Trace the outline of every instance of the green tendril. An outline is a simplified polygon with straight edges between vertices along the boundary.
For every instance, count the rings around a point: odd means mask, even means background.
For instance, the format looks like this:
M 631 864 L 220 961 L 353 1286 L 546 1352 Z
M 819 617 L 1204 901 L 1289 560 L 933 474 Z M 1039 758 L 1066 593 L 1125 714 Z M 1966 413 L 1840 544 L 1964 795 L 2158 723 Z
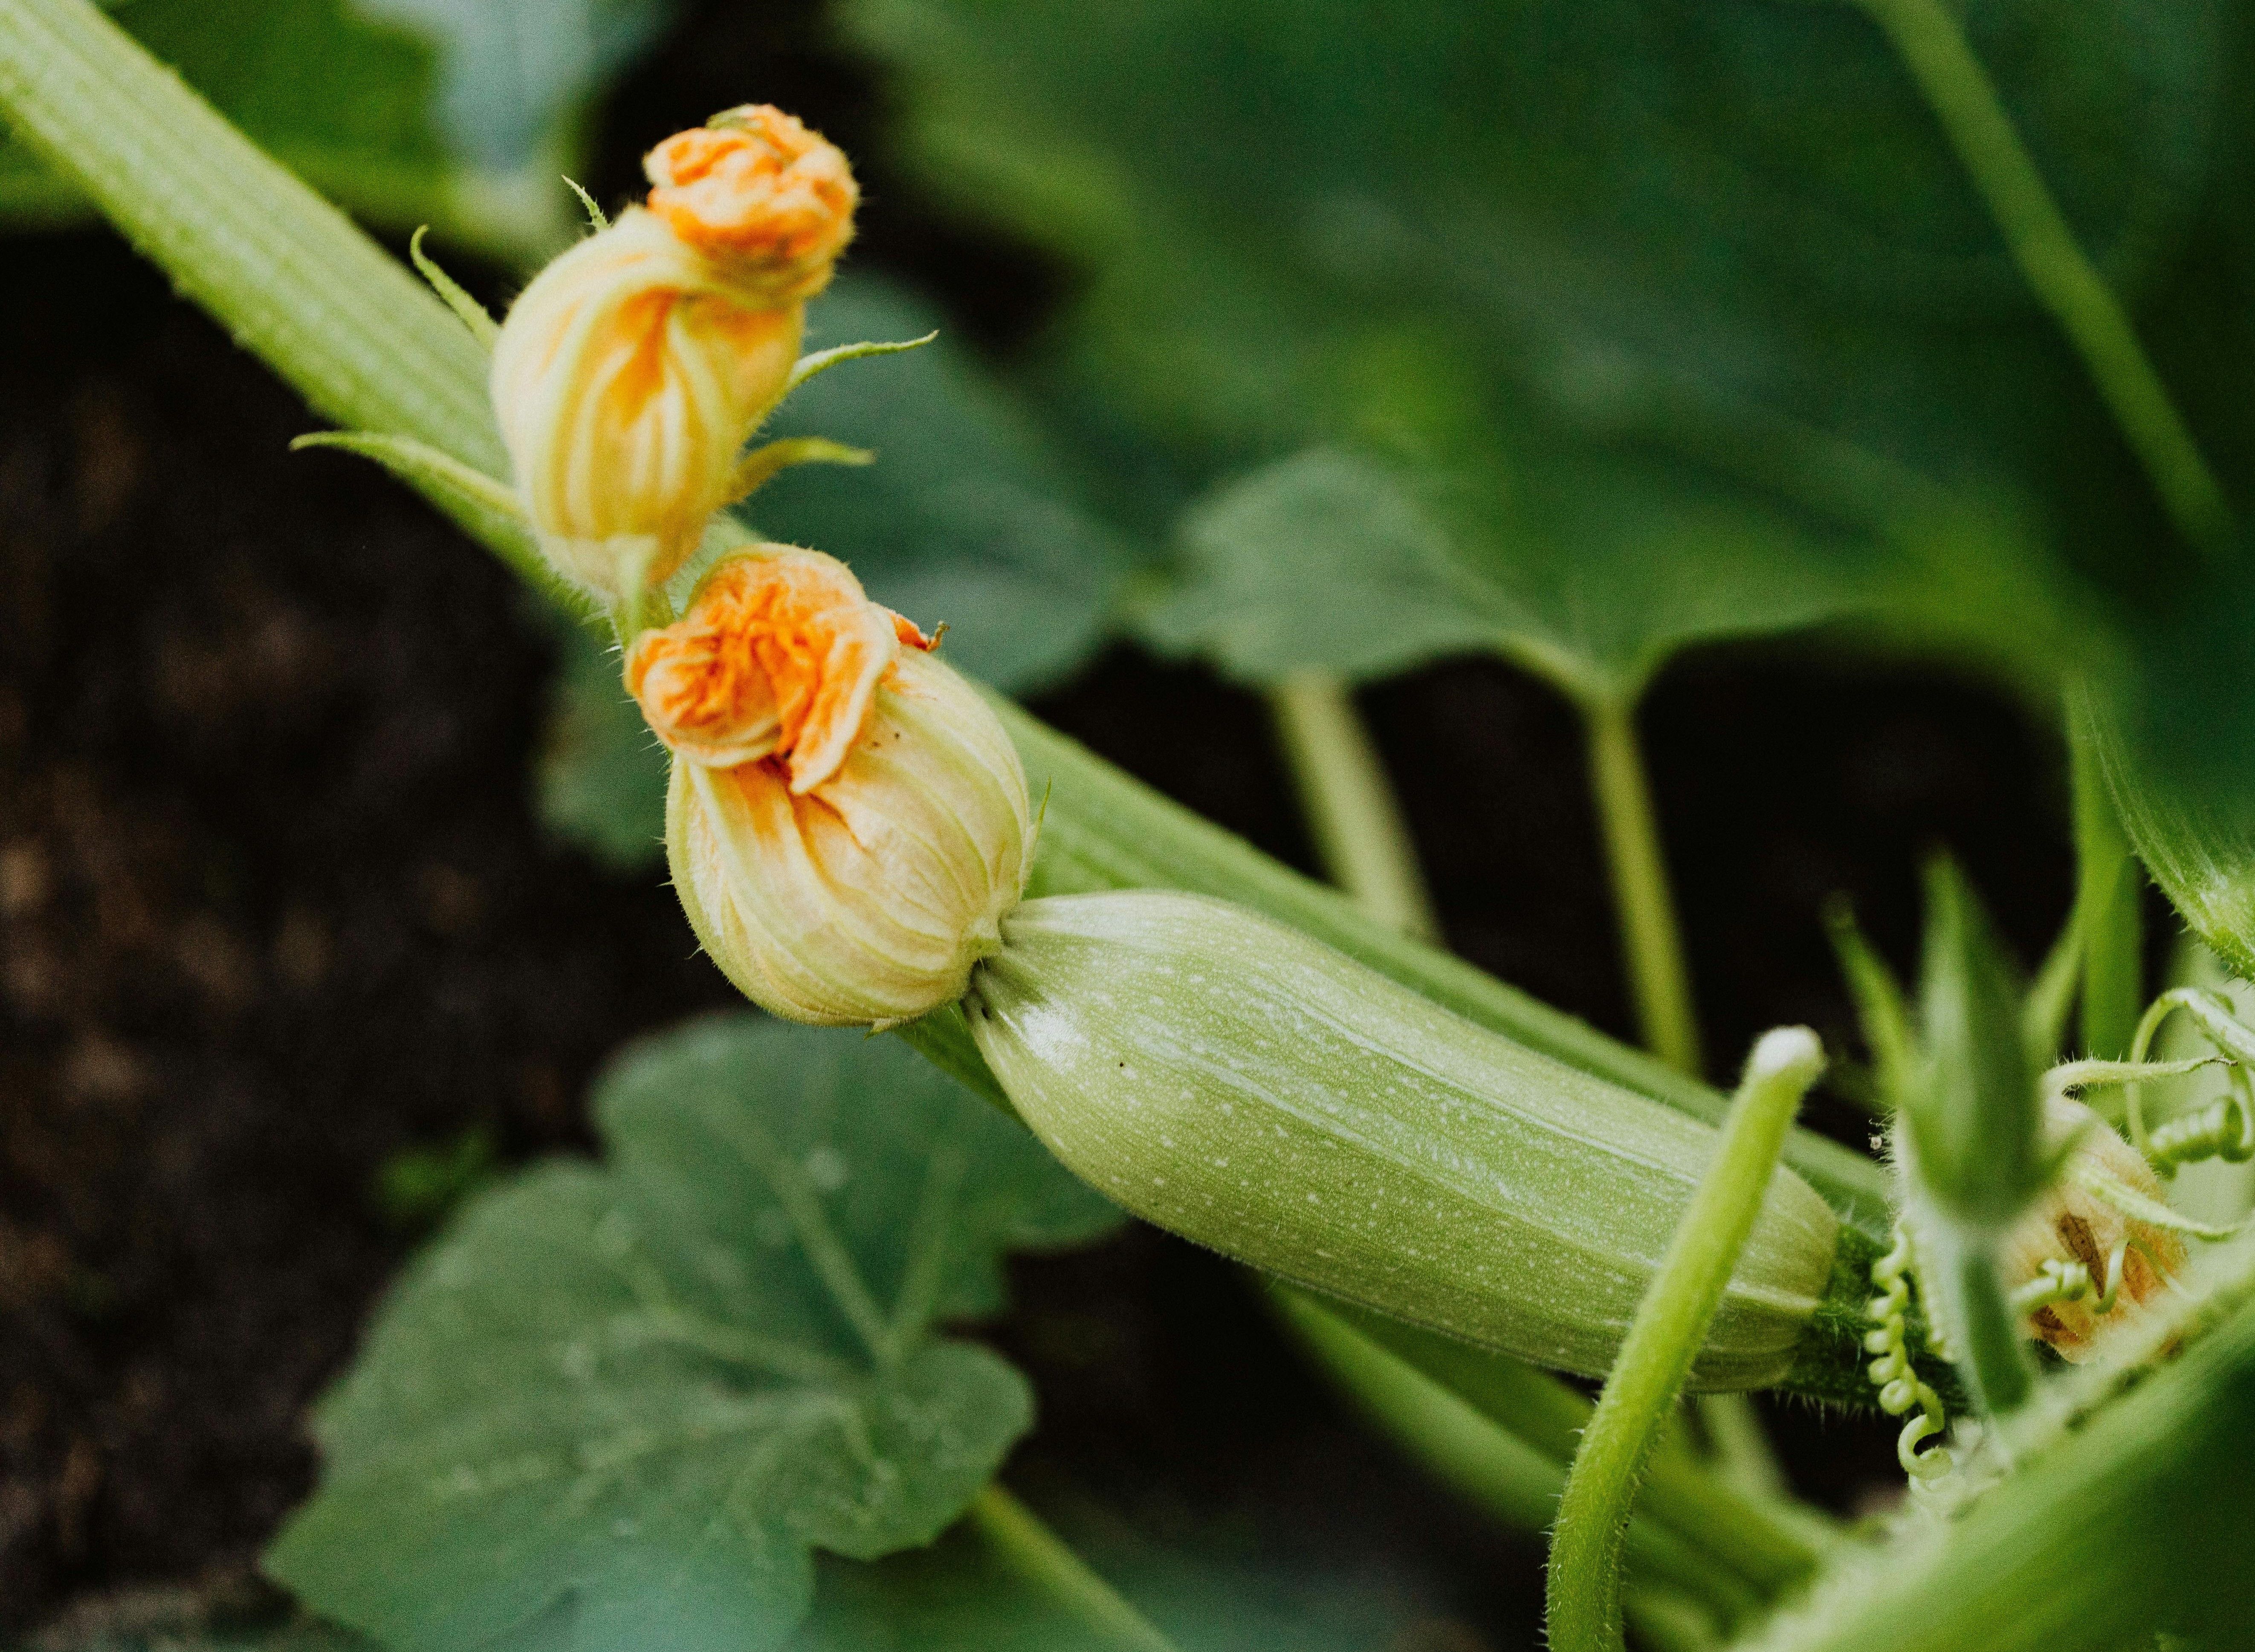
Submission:
M 1906 1318 L 1911 1297 L 1912 1246 L 1907 1232 L 1899 1222 L 1894 1228 L 1893 1248 L 1872 1266 L 1872 1279 L 1883 1293 L 1871 1300 L 1866 1311 L 1878 1327 L 1865 1334 L 1865 1349 L 1875 1356 L 1866 1369 L 1870 1381 L 1879 1389 L 1878 1404 L 1891 1417 L 1916 1410 L 1898 1435 L 1898 1462 L 1914 1482 L 1929 1485 L 1954 1466 L 1950 1449 L 1939 1445 L 1921 1452 L 1918 1447 L 1946 1429 L 1948 1417 L 1939 1394 L 1920 1377 L 1911 1361 L 1907 1345 Z

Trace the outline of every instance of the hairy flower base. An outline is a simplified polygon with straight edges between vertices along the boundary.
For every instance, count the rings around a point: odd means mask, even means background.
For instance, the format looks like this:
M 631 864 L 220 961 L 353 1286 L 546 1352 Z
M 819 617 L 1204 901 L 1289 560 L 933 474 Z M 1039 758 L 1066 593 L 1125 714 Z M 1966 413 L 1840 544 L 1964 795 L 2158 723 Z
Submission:
M 800 348 L 804 314 L 795 304 L 779 307 L 679 239 L 655 215 L 631 208 L 608 228 L 580 243 L 544 268 L 512 307 L 496 341 L 489 383 L 519 493 L 545 555 L 566 577 L 615 602 L 672 574 L 694 550 L 711 516 L 732 500 L 740 452 L 748 437 L 783 392 Z
M 1022 770 L 1008 736 L 984 702 L 951 669 L 912 649 L 893 664 L 835 773 L 804 794 L 794 791 L 775 758 L 718 770 L 677 758 L 669 794 L 667 846 L 675 886 L 700 942 L 745 996 L 783 1018 L 818 1024 L 891 1024 L 917 1017 L 961 996 L 974 963 L 1000 948 L 1000 922 L 1022 896 L 1031 825 Z

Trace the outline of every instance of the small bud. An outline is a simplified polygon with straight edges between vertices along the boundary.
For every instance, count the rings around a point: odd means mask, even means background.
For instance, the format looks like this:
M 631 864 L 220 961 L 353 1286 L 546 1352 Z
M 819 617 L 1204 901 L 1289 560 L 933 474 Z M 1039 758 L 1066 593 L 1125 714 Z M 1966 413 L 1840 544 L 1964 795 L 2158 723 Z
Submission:
M 710 517 L 735 496 L 739 453 L 747 438 L 783 393 L 801 342 L 802 313 L 797 306 L 780 307 L 677 238 L 660 218 L 632 207 L 615 223 L 551 261 L 513 306 L 495 342 L 490 381 L 495 407 L 518 489 L 545 555 L 568 579 L 615 602 L 671 575 L 696 546 Z
M 859 190 L 844 154 L 790 115 L 767 105 L 746 105 L 713 117 L 707 126 L 677 133 L 645 158 L 650 207 L 685 243 L 731 266 L 734 278 L 760 286 L 776 305 L 804 300 L 826 285 L 835 259 L 851 238 Z
M 868 599 L 845 565 L 815 552 L 773 545 L 718 564 L 678 624 L 643 634 L 629 651 L 626 678 L 652 728 L 676 754 L 668 807 L 668 852 L 677 890 L 704 946 L 741 992 L 779 1016 L 820 1024 L 894 1024 L 960 997 L 973 964 L 1000 948 L 1000 920 L 1022 896 L 1031 825 L 1022 768 L 1000 721 L 913 626 Z
M 2132 1318 L 2136 1309 L 2160 1291 L 2185 1263 L 2184 1241 L 2168 1228 L 2132 1217 L 2092 1189 L 2094 1185 L 2123 1188 L 2133 1199 L 2160 1203 L 2160 1184 L 2144 1158 L 2088 1107 L 2056 1095 L 2046 1100 L 2045 1142 L 2054 1151 L 2071 1139 L 2076 1143 L 2059 1181 L 2010 1229 L 2000 1258 L 2003 1282 L 2009 1292 L 2032 1289 L 2046 1299 L 2027 1316 L 2030 1331 L 2072 1362 L 2088 1359 L 2107 1331 Z M 2041 1283 L 2063 1281 L 2078 1289 L 2044 1290 Z

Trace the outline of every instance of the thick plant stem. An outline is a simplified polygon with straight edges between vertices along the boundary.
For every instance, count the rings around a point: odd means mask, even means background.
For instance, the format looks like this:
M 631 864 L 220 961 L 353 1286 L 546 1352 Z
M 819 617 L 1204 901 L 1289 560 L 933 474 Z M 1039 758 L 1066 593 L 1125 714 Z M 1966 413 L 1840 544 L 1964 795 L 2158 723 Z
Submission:
M 1634 724 L 1634 706 L 1621 699 L 1604 698 L 1585 702 L 1593 792 L 1606 848 L 1625 958 L 1642 1041 L 1655 1055 L 1682 1072 L 1696 1074 L 1702 1067 L 1698 1033 L 1677 918 Z
M 1114 1645 L 1132 1652 L 1177 1652 L 1172 1641 L 1092 1570 L 1040 1518 L 998 1483 L 990 1483 L 972 1504 L 967 1516 L 997 1553 L 1018 1573 Z
M 1566 1465 L 1538 1417 L 1531 1427 L 1507 1427 L 1443 1387 L 1317 1300 L 1289 1287 L 1274 1287 L 1270 1295 L 1286 1322 L 1347 1394 L 1437 1479 L 1507 1526 L 1530 1532 L 1543 1530 L 1555 1520 Z M 1651 1586 L 1689 1598 L 1725 1624 L 1748 1616 L 1784 1582 L 1805 1574 L 1814 1557 L 1785 1579 L 1776 1577 L 1767 1552 L 1751 1543 L 1748 1565 L 1734 1565 L 1729 1545 L 1739 1531 L 1728 1520 L 1711 1520 L 1688 1536 L 1639 1513 L 1625 1538 L 1630 1594 Z M 1530 1368 L 1514 1367 L 1539 1409 L 1556 1397 L 1587 1409 L 1578 1395 Z
M 1799 1028 L 1774 1030 L 1758 1042 L 1723 1129 L 1722 1139 L 1630 1327 L 1570 1471 L 1552 1549 L 1547 1589 L 1548 1637 L 1554 1652 L 1618 1652 L 1624 1647 L 1620 1587 L 1624 1542 L 1634 1495 L 1652 1448 L 1665 1426 L 1751 1229 L 1802 1098 L 1823 1068 L 1822 1051 L 1811 1032 Z
M 1915 1227 L 1921 1275 L 1944 1299 L 1941 1304 L 1958 1369 L 1979 1409 L 1992 1421 L 2002 1424 L 2025 1405 L 2034 1390 L 2034 1374 L 2021 1318 L 2008 1303 L 1999 1273 L 1999 1234 L 1956 1224 L 1931 1211 Z
M 1328 876 L 1373 918 L 1405 934 L 1432 940 L 1440 933 L 1428 891 L 1393 788 L 1345 681 L 1331 672 L 1295 671 L 1268 691 L 1268 704 L 1319 859 Z
M 2077 881 L 2074 917 L 2083 949 L 2080 1031 L 2081 1053 L 2116 1061 L 2126 1057 L 2144 1002 L 2141 870 L 2132 852 L 2106 783 L 2083 688 L 2069 694 L 2066 716 L 2070 756 Z
M 2230 533 L 2232 516 L 2222 490 L 2137 336 L 2127 313 L 2083 251 L 1947 0 L 1860 0 L 1893 43 L 1986 205 L 2023 277 L 2079 355 L 2118 427 L 2142 464 L 2180 532 L 2202 551 L 2218 552 Z
M 1791 1586 L 1816 1570 L 1828 1538 L 1820 1515 L 1784 1494 L 1752 1496 L 1689 1450 L 1679 1432 L 1673 1432 L 1651 1455 L 1637 1505 L 1637 1518 L 1695 1548 L 1708 1560 L 1754 1584 L 1767 1597 Z M 1335 1303 L 1322 1310 L 1332 1319 L 1359 1332 L 1363 1340 L 1533 1448 L 1554 1466 L 1560 1482 L 1590 1422 L 1593 1402 L 1548 1373 L 1360 1308 Z

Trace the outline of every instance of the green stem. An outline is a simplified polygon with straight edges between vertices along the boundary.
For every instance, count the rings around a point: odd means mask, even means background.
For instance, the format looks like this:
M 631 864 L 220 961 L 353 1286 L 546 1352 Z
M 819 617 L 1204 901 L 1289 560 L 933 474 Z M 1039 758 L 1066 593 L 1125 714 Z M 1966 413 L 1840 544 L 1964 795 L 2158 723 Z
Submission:
M 1680 932 L 1635 727 L 1633 705 L 1623 699 L 1603 698 L 1585 701 L 1593 792 L 1606 848 L 1624 952 L 1642 1040 L 1661 1059 L 1682 1072 L 1696 1074 L 1702 1067 L 1698 1034 Z
M 2023 1318 L 2009 1303 L 1999 1273 L 1999 1235 L 1986 1230 L 1957 1225 L 1931 1212 L 1916 1227 L 1922 1281 L 1945 1295 L 1942 1304 L 1955 1361 L 1978 1409 L 1991 1420 L 2001 1423 L 2020 1409 L 2034 1394 L 2034 1377 Z
M 990 1483 L 971 1504 L 966 1515 L 1000 1556 L 1021 1575 L 1113 1644 L 1136 1652 L 1177 1652 L 1172 1641 L 1099 1576 L 1036 1515 L 998 1483 Z
M 2231 532 L 2231 513 L 2222 490 L 2145 351 L 2124 308 L 2083 251 L 1957 19 L 1943 0 L 1861 0 L 1889 39 L 1938 120 L 2029 285 L 2077 351 L 2121 432 L 2139 458 L 2180 532 L 2202 550 L 2216 552 Z
M 1271 1296 L 1289 1326 L 1320 1359 L 1333 1380 L 1435 1477 L 1507 1526 L 1530 1533 L 1545 1529 L 1556 1517 L 1573 1440 L 1570 1432 L 1561 1452 L 1540 1414 L 1523 1430 L 1471 1405 L 1324 1304 L 1289 1287 L 1272 1287 Z M 1739 1569 L 1680 1532 L 1664 1528 L 1640 1512 L 1631 1522 L 1625 1539 L 1631 1590 L 1651 1584 L 1689 1597 L 1727 1622 L 1746 1617 L 1778 1588 L 1779 1581 Z M 1539 1414 L 1552 1408 L 1551 1388 L 1586 1417 L 1588 1402 L 1553 1379 L 1509 1361 Z
M 1751 1396 L 1744 1393 L 1722 1392 L 1694 1395 L 1693 1409 L 1711 1449 L 1718 1477 L 1750 1500 L 1775 1501 L 1788 1495 L 1785 1477 Z
M 2070 758 L 2077 879 L 2074 921 L 2080 931 L 2083 951 L 2080 1030 L 2082 1054 L 2104 1059 L 2121 1059 L 2127 1054 L 2143 1005 L 2142 878 L 2108 790 L 2085 689 L 2078 686 L 2069 694 L 2066 718 Z
M 1552 1549 L 1547 1593 L 1548 1641 L 1555 1652 L 1619 1652 L 1624 1645 L 1620 1599 L 1622 1548 L 1636 1491 L 1655 1441 L 1667 1424 L 1753 1226 L 1802 1098 L 1822 1069 L 1821 1047 L 1806 1029 L 1780 1029 L 1758 1042 L 1723 1128 L 1721 1141 L 1631 1325 L 1571 1466 Z
M 1383 763 L 1343 679 L 1332 673 L 1310 671 L 1291 673 L 1268 691 L 1268 704 L 1319 859 L 1328 876 L 1375 920 L 1407 935 L 1432 940 L 1440 931 L 1413 845 Z
M 1785 1495 L 1756 1498 L 1719 1477 L 1674 1434 L 1651 1457 L 1636 1515 L 1773 1595 L 1807 1577 L 1820 1559 L 1822 1515 Z M 1338 1322 L 1544 1455 L 1563 1474 L 1592 1417 L 1593 1402 L 1558 1379 L 1517 1361 L 1352 1305 L 1334 1304 L 1324 1310 Z

